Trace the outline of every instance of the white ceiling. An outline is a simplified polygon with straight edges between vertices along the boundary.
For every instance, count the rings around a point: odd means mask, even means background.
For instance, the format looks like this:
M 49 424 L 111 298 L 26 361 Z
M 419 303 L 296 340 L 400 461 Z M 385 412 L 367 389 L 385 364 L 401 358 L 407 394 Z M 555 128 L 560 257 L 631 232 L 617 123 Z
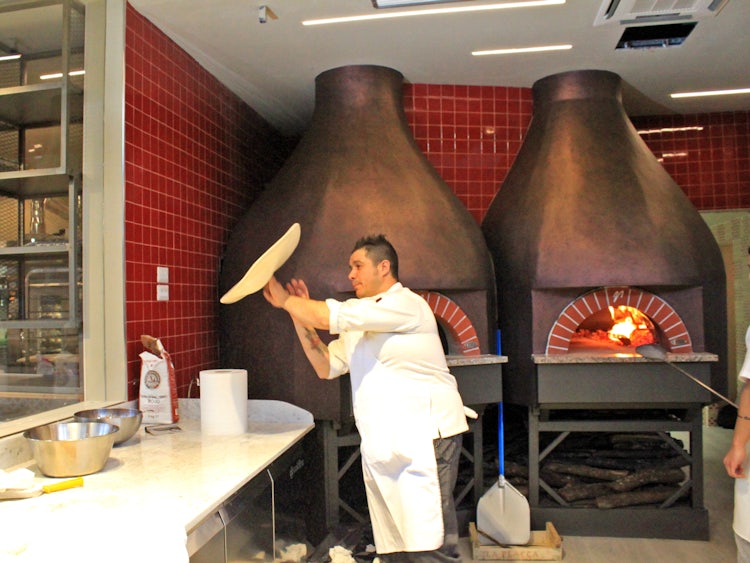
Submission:
M 670 92 L 750 87 L 750 0 L 730 0 L 718 14 L 698 19 L 698 24 L 682 46 L 641 50 L 614 50 L 624 28 L 618 23 L 594 26 L 595 19 L 606 0 L 568 0 L 564 5 L 448 15 L 439 15 L 322 26 L 302 26 L 301 20 L 377 12 L 370 0 L 267 0 L 266 5 L 279 17 L 260 24 L 258 10 L 263 0 L 129 0 L 132 6 L 167 34 L 212 73 L 281 131 L 288 134 L 304 131 L 314 106 L 314 79 L 320 72 L 343 65 L 374 64 L 389 66 L 400 71 L 408 82 L 417 83 L 530 87 L 537 79 L 566 70 L 599 69 L 614 71 L 623 77 L 625 106 L 630 115 L 750 110 L 750 94 L 679 100 L 670 99 Z M 473 57 L 471 50 L 571 43 L 571 50 L 531 54 Z M 485 4 L 489 1 L 467 0 L 459 4 Z M 656 5 L 666 0 L 639 0 Z

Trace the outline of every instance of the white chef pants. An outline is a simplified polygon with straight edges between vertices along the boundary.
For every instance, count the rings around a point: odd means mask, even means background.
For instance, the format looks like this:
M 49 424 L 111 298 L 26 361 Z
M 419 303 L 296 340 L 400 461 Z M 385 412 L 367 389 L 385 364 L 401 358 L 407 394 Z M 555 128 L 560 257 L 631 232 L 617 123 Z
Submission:
M 735 533 L 735 540 L 737 548 L 737 563 L 750 563 L 750 542 L 749 542 Z
M 461 559 L 458 552 L 459 533 L 453 493 L 457 479 L 459 462 L 462 444 L 462 434 L 446 438 L 439 438 L 434 440 L 434 446 L 437 464 L 437 468 L 443 515 L 444 531 L 444 544 L 438 550 L 419 552 L 400 552 L 377 555 L 382 563 L 441 563 L 445 562 L 460 563 Z

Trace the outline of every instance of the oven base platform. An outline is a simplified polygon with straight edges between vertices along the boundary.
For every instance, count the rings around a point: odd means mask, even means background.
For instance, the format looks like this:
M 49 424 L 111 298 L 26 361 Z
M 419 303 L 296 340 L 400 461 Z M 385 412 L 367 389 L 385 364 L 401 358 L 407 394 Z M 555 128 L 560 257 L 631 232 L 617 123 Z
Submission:
M 703 456 L 701 404 L 685 404 L 670 415 L 654 418 L 651 410 L 632 409 L 627 417 L 620 418 L 622 411 L 610 411 L 617 416 L 599 418 L 602 405 L 590 404 L 587 409 L 556 409 L 544 404 L 528 408 L 528 440 L 529 500 L 533 528 L 544 527 L 546 522 L 551 521 L 562 535 L 708 540 L 709 516 L 704 504 L 703 489 Z M 546 488 L 548 493 L 552 494 L 541 478 L 540 473 L 544 460 L 567 435 L 576 432 L 592 433 L 605 432 L 657 433 L 666 437 L 673 432 L 688 433 L 688 443 L 684 453 L 689 462 L 689 479 L 683 486 L 689 486 L 687 498 L 678 502 L 674 498 L 660 506 L 646 506 L 605 509 L 565 506 L 563 499 L 543 498 L 542 491 Z M 540 436 L 546 432 L 557 437 L 542 452 Z M 581 411 L 595 416 L 591 419 L 577 418 Z
M 546 522 L 552 522 L 560 535 L 608 537 L 627 537 L 709 541 L 709 517 L 708 510 L 704 508 L 672 507 L 666 509 L 650 508 L 588 509 L 584 508 L 576 509 L 557 507 L 544 508 L 531 507 L 531 529 L 543 529 Z

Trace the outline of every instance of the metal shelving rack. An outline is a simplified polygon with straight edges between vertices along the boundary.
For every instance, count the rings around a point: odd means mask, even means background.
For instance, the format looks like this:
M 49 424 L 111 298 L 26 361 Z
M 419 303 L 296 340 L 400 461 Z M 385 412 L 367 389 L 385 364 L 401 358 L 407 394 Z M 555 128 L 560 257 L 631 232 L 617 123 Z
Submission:
M 0 242 L 0 329 L 19 333 L 24 355 L 29 357 L 42 351 L 42 344 L 57 334 L 61 343 L 77 332 L 80 340 L 82 291 L 81 258 L 81 150 L 70 150 L 82 144 L 83 82 L 70 76 L 72 56 L 82 53 L 84 8 L 71 0 L 62 0 L 54 5 L 61 10 L 61 39 L 58 52 L 24 53 L 20 46 L 16 49 L 0 43 L 0 55 L 16 52 L 21 58 L 11 62 L 17 66 L 2 74 L 0 85 L 0 134 L 7 141 L 0 157 L 0 201 L 6 210 L 0 219 L 5 225 L 3 234 L 7 240 Z M 42 221 L 46 202 L 54 203 L 68 217 L 64 227 L 52 236 L 44 232 L 32 233 L 33 220 L 30 209 L 41 206 Z M 50 137 L 59 127 L 59 150 L 36 163 L 29 160 L 29 149 L 35 148 L 27 139 L 42 131 Z M 46 60 L 59 61 L 60 78 L 41 81 L 30 79 L 27 64 L 45 64 Z M 50 1 L 23 3 L 22 9 L 49 8 Z M 8 84 L 8 78 L 18 69 L 17 84 Z M 58 148 L 57 139 L 53 137 L 52 147 Z M 10 210 L 14 205 L 15 201 L 15 218 Z M 50 310 L 43 309 L 51 303 Z

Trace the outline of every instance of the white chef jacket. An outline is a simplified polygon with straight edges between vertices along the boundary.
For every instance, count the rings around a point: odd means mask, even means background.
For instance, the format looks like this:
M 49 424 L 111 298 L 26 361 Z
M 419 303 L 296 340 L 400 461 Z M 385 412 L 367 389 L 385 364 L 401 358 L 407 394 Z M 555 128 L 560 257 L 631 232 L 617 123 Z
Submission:
M 736 534 L 750 542 L 750 476 L 747 476 L 743 479 L 735 479 L 734 517 L 733 522 L 733 528 Z M 750 325 L 745 336 L 746 352 L 742 367 L 738 376 L 742 385 L 747 385 L 750 380 Z M 748 466 L 748 459 L 750 459 L 750 442 L 746 446 L 745 469 L 747 475 L 750 470 Z
M 342 302 L 330 299 L 326 301 L 330 312 L 330 332 L 340 336 L 328 345 L 330 360 L 330 379 L 350 372 L 354 415 L 361 438 L 362 465 L 376 548 L 379 553 L 402 551 L 427 551 L 439 548 L 443 542 L 443 521 L 433 439 L 452 436 L 469 430 L 455 379 L 448 370 L 434 315 L 424 299 L 397 282 L 386 291 L 376 296 Z

